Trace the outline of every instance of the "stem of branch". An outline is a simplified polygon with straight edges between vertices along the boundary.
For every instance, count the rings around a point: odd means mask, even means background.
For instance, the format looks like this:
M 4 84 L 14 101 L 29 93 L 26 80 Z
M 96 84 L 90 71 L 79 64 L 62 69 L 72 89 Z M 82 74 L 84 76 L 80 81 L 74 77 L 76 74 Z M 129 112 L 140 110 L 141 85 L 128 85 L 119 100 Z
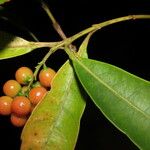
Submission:
M 42 2 L 42 7 L 45 11 L 51 20 L 52 22 L 52 24 L 54 28 L 60 36 L 62 39 L 66 39 L 67 38 L 61 27 L 54 17 L 50 9 L 44 1 L 40 1 Z
M 96 31 L 102 28 L 110 25 L 113 24 L 120 22 L 129 20 L 144 19 L 150 19 L 150 15 L 128 15 L 130 16 L 126 16 L 113 19 L 97 24 L 95 24 L 88 28 L 84 30 L 83 30 L 76 34 L 70 37 L 63 40 L 64 41 L 56 42 L 40 42 L 36 43 L 39 44 L 39 47 L 43 47 L 41 46 L 45 47 L 47 46 L 59 49 L 61 46 L 61 48 L 65 46 L 65 45 L 69 45 L 70 44 L 77 39 L 91 32 Z
M 98 30 L 102 28 L 110 25 L 113 24 L 120 22 L 129 20 L 144 19 L 150 19 L 150 15 L 128 15 L 130 16 L 126 16 L 113 19 L 97 24 L 92 25 L 92 27 L 90 27 L 76 34 L 69 38 L 68 37 L 68 42 L 67 40 L 63 42 L 66 43 L 64 42 L 68 43 L 71 43 L 80 37 L 84 35 L 89 33 L 90 32 L 95 31 L 93 30 Z
M 34 79 L 33 77 L 28 86 L 28 88 L 29 90 L 31 86 L 35 79 L 36 81 L 37 77 L 37 76 L 40 69 L 43 65 L 44 63 L 45 65 L 45 63 L 50 56 L 51 55 L 58 49 L 56 48 L 54 48 L 54 47 L 49 50 L 49 51 L 44 57 L 40 63 L 38 63 L 38 65 L 36 67 L 34 74 Z
M 61 43 L 61 41 L 59 42 L 30 42 L 30 44 L 35 46 L 36 48 L 49 47 L 49 48 L 54 47 L 60 43 Z
M 49 17 L 52 22 L 52 24 L 55 30 L 60 36 L 63 40 L 67 39 L 67 36 L 66 36 L 58 22 L 57 22 L 50 9 L 47 5 L 43 0 L 41 0 L 42 6 L 42 7 Z M 72 51 L 76 51 L 76 47 L 74 45 L 70 44 L 69 47 Z
M 65 50 L 67 54 L 70 54 L 68 55 L 72 58 L 75 58 L 75 54 L 72 53 L 76 53 L 74 51 L 70 51 L 67 47 L 68 44 L 69 46 L 72 42 L 81 37 L 84 35 L 97 30 L 112 24 L 120 22 L 129 20 L 142 19 L 150 19 L 150 15 L 130 15 L 128 16 L 117 18 L 110 20 L 97 24 L 93 25 L 93 26 L 86 29 L 76 34 L 69 38 L 67 38 L 62 41 L 53 43 L 53 44 L 50 42 L 42 43 L 44 42 L 39 42 L 39 45 L 43 44 L 44 46 L 45 44 L 45 47 L 49 45 L 49 47 L 52 46 L 52 48 L 50 50 L 45 56 L 42 61 L 38 64 L 34 73 L 34 77 L 35 77 L 30 83 L 28 87 L 29 87 L 29 89 L 32 84 L 37 75 L 39 70 L 44 63 L 45 65 L 45 63 L 52 53 L 53 53 L 60 48 L 63 48 L 63 50 L 65 45 Z M 52 45 L 49 44 L 51 43 Z

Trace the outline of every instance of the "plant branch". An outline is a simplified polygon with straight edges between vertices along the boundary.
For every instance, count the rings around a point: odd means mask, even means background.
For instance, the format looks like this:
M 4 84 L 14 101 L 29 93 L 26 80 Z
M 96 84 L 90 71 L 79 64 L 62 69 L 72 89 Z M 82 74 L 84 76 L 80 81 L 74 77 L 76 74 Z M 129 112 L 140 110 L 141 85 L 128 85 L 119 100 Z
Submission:
M 128 15 L 130 16 L 126 16 L 117 18 L 102 22 L 102 23 L 92 25 L 92 27 L 90 27 L 76 34 L 69 38 L 65 41 L 63 42 L 66 43 L 71 43 L 80 37 L 82 37 L 84 35 L 89 33 L 90 32 L 95 31 L 93 30 L 98 30 L 104 27 L 108 26 L 112 24 L 118 23 L 124 21 L 130 20 L 143 19 L 150 19 L 150 15 Z
M 47 5 L 43 0 L 41 0 L 42 6 L 42 7 L 45 11 L 51 20 L 52 22 L 52 24 L 54 28 L 60 36 L 62 39 L 66 39 L 67 38 L 61 27 L 54 17 L 50 9 Z
M 44 63 L 45 65 L 45 63 L 50 56 L 58 49 L 57 47 L 53 47 L 53 49 L 52 47 L 44 57 L 41 62 L 37 63 L 39 64 L 37 65 L 33 76 L 35 77 L 33 78 L 32 79 L 29 84 L 28 87 L 29 90 L 31 86 L 35 79 L 36 81 L 37 77 L 37 76 L 40 69 L 43 65 Z
M 67 36 L 66 36 L 58 22 L 57 22 L 50 9 L 46 3 L 42 0 L 41 0 L 42 6 L 42 7 L 49 17 L 52 22 L 53 27 L 55 30 L 60 36 L 63 40 L 67 39 Z M 71 50 L 76 51 L 76 47 L 74 45 L 70 44 L 69 47 Z
M 100 29 L 104 27 L 108 26 L 112 24 L 118 23 L 124 21 L 130 20 L 143 19 L 150 19 L 150 15 L 128 15 L 130 16 L 126 16 L 117 18 L 102 22 L 102 23 L 92 25 L 92 26 L 84 30 L 83 30 L 76 34 L 70 37 L 63 40 L 64 41 L 54 42 L 34 42 L 35 45 L 36 43 L 40 46 L 38 47 L 51 47 L 59 49 L 61 47 L 62 49 L 65 45 L 69 45 L 70 44 L 77 39 L 89 33 Z
M 68 49 L 67 45 L 69 46 L 72 42 L 81 37 L 84 35 L 85 35 L 91 32 L 95 31 L 112 24 L 120 22 L 129 20 L 142 19 L 150 19 L 150 15 L 128 15 L 130 16 L 121 17 L 109 20 L 98 24 L 94 24 L 93 26 L 86 29 L 76 34 L 71 37 L 67 38 L 62 41 L 58 42 L 37 42 L 37 45 L 38 43 L 40 47 L 42 47 L 42 43 L 44 47 L 49 46 L 47 47 L 52 47 L 42 60 L 37 66 L 35 72 L 34 71 L 34 76 L 35 78 L 30 82 L 28 87 L 30 88 L 31 85 L 36 77 L 38 73 L 38 72 L 43 64 L 45 64 L 45 63 L 52 53 L 53 53 L 57 50 L 61 48 L 64 49 L 65 49 L 66 53 L 70 56 L 68 57 L 75 58 L 75 56 L 77 56 L 74 51 L 69 51 L 71 50 L 70 47 Z
M 54 47 L 60 43 L 62 42 L 60 41 L 56 42 L 31 42 L 29 43 L 37 48 L 48 47 L 50 47 L 48 48 Z

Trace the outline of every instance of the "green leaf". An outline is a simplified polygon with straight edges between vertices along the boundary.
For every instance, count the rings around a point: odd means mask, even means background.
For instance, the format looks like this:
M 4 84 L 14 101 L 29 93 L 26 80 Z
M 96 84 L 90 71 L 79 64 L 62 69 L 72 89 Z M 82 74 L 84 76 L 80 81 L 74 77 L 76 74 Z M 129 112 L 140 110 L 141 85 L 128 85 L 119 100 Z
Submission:
M 0 4 L 2 4 L 9 1 L 11 0 L 0 0 Z
M 120 130 L 124 133 L 140 148 L 144 150 L 150 150 L 150 82 L 144 80 L 125 71 L 112 65 L 105 63 L 97 61 L 84 58 L 80 58 L 78 59 L 73 59 L 73 64 L 76 72 L 83 86 L 89 95 L 97 106 L 103 113 L 108 119 L 110 121 Z
M 83 98 L 79 87 L 77 81 L 76 81 L 74 76 L 73 71 L 68 61 L 59 71 L 53 82 L 51 91 L 50 91 L 34 111 L 31 116 L 26 125 L 22 133 L 22 141 L 21 150 L 27 150 L 29 149 L 34 150 L 38 150 L 42 149 L 47 150 L 51 149 L 53 150 L 57 149 L 58 150 L 73 150 L 77 139 L 77 137 L 79 130 L 80 119 L 82 115 L 85 106 L 85 102 Z
M 24 39 L 5 32 L 0 31 L 0 60 L 14 57 L 22 55 L 30 52 L 35 49 L 39 47 L 39 45 L 33 42 L 28 42 L 30 41 L 24 40 Z
M 74 150 L 77 139 L 80 125 L 80 120 L 84 110 L 85 106 L 84 93 L 78 82 L 75 77 L 73 69 L 68 60 L 61 68 L 58 72 L 54 80 L 53 81 L 51 90 L 41 102 L 35 109 L 29 119 L 23 130 L 21 138 L 22 140 L 21 150 L 29 150 L 27 149 L 34 150 Z M 79 53 L 78 54 L 85 57 L 86 50 L 87 44 L 91 34 L 89 34 L 81 45 L 79 49 Z

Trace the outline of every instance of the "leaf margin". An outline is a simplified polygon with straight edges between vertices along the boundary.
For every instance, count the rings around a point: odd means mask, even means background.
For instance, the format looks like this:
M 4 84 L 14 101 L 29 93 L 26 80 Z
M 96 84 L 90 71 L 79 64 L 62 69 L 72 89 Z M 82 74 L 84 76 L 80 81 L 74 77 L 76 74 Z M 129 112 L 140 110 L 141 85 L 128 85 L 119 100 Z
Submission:
M 75 63 L 80 63 L 81 58 L 82 59 L 87 59 L 85 58 L 77 57 L 73 57 L 72 62 L 73 60 L 73 65 L 75 69 L 77 75 L 79 79 L 82 84 L 82 85 L 88 94 L 91 98 L 95 104 L 101 111 L 108 120 L 118 129 L 125 134 L 128 135 L 125 131 L 118 127 L 107 115 L 107 114 L 104 113 L 102 109 L 102 107 L 101 109 L 99 105 L 98 107 L 98 105 L 95 101 L 91 95 L 88 91 L 86 87 L 85 88 L 85 84 L 83 84 L 78 72 L 80 71 L 77 71 L 77 68 Z M 122 69 L 120 69 L 121 68 L 114 66 L 117 68 L 133 76 L 139 79 L 141 79 L 141 81 L 143 81 L 149 84 L 150 82 L 134 75 Z M 129 137 L 131 136 L 128 136 L 131 141 L 137 146 L 140 147 L 138 143 L 137 143 L 131 138 Z M 113 65 L 108 64 L 108 65 L 113 66 Z M 95 61 L 94 59 L 93 61 Z M 97 62 L 99 62 L 98 60 Z M 107 64 L 106 62 L 105 64 Z

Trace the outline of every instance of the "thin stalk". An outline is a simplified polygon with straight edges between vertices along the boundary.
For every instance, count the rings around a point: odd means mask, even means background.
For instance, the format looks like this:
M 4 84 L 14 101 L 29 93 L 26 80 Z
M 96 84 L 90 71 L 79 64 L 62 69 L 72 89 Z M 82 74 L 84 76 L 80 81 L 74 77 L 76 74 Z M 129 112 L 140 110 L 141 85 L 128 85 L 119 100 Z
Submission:
M 130 20 L 143 19 L 150 19 L 150 15 L 128 15 L 130 16 L 126 16 L 117 18 L 102 22 L 102 23 L 92 25 L 92 26 L 84 30 L 83 30 L 76 34 L 70 37 L 63 40 L 64 41 L 56 42 L 40 42 L 36 43 L 39 44 L 39 47 L 46 47 L 46 46 L 55 48 L 59 49 L 60 47 L 62 48 L 66 45 L 70 45 L 72 42 L 81 37 L 91 32 L 96 31 L 104 27 L 108 26 L 112 24 L 118 23 L 124 21 Z
M 33 77 L 28 86 L 28 90 L 32 84 L 37 77 L 37 75 L 40 69 L 44 64 L 45 66 L 45 63 L 52 53 L 58 49 L 59 48 L 61 48 L 61 46 L 59 47 L 56 45 L 60 45 L 58 44 L 62 42 L 37 42 L 32 44 L 36 44 L 34 45 L 39 46 L 39 48 L 42 47 L 54 47 L 49 50 L 49 51 L 42 60 L 36 67 L 34 74 L 34 79 Z M 54 28 L 60 36 L 62 39 L 66 39 L 67 38 L 60 26 L 56 20 L 51 12 L 49 7 L 47 5 L 43 0 L 41 0 L 42 7 L 43 9 L 46 13 L 52 22 L 52 24 Z
M 60 41 L 56 42 L 30 42 L 31 45 L 36 47 L 37 48 L 50 47 L 48 48 L 54 47 L 60 43 L 62 42 Z M 25 45 L 24 44 L 24 46 L 25 46 Z
M 57 22 L 50 9 L 47 5 L 43 0 L 41 0 L 42 6 L 42 7 L 47 14 L 48 16 L 52 22 L 52 24 L 54 28 L 60 36 L 62 39 L 66 39 L 67 38 L 61 27 L 58 22 Z
M 150 15 L 128 15 L 130 16 L 121 17 L 113 19 L 97 24 L 93 25 L 93 26 L 86 29 L 76 34 L 69 38 L 67 38 L 64 40 L 60 42 L 54 44 L 52 48 L 50 50 L 45 56 L 39 64 L 38 64 L 34 73 L 34 76 L 35 78 L 30 82 L 28 87 L 30 88 L 30 87 L 33 82 L 37 75 L 39 70 L 44 63 L 45 65 L 45 63 L 52 53 L 53 53 L 60 48 L 64 49 L 63 48 L 65 45 L 64 51 L 68 54 L 71 59 L 75 59 L 77 55 L 76 54 L 75 52 L 70 50 L 70 46 L 68 49 L 67 45 L 69 46 L 72 42 L 81 37 L 84 35 L 88 34 L 89 33 L 97 30 L 112 24 L 120 22 L 129 20 L 142 19 L 150 19 Z M 52 42 L 47 42 L 43 45 L 45 45 L 49 43 L 49 44 Z M 39 42 L 40 45 L 43 44 Z
M 76 52 L 71 50 L 69 47 L 69 45 L 66 45 L 64 49 L 65 51 L 68 55 L 71 60 L 73 60 L 77 58 L 77 53 Z
M 50 56 L 58 49 L 56 48 L 53 47 L 53 49 L 52 47 L 44 57 L 40 63 L 37 64 L 39 65 L 37 65 L 33 76 L 34 76 L 30 82 L 28 86 L 28 88 L 29 90 L 31 86 L 35 79 L 36 81 L 37 77 L 37 76 L 40 69 L 45 63 Z
M 102 22 L 102 23 L 92 25 L 92 27 L 90 27 L 76 34 L 69 38 L 65 41 L 64 40 L 64 44 L 68 43 L 67 44 L 71 43 L 80 37 L 81 37 L 86 34 L 95 30 L 97 30 L 110 25 L 113 24 L 118 23 L 124 21 L 130 20 L 143 19 L 150 19 L 150 15 L 128 15 L 130 16 L 126 16 L 117 18 Z
M 42 0 L 41 1 L 42 7 L 44 11 L 45 11 L 52 22 L 53 27 L 55 30 L 60 36 L 63 40 L 67 39 L 67 37 L 63 31 L 61 27 L 53 15 L 50 9 L 46 3 Z M 72 51 L 76 51 L 76 47 L 74 45 L 70 44 L 69 47 Z

